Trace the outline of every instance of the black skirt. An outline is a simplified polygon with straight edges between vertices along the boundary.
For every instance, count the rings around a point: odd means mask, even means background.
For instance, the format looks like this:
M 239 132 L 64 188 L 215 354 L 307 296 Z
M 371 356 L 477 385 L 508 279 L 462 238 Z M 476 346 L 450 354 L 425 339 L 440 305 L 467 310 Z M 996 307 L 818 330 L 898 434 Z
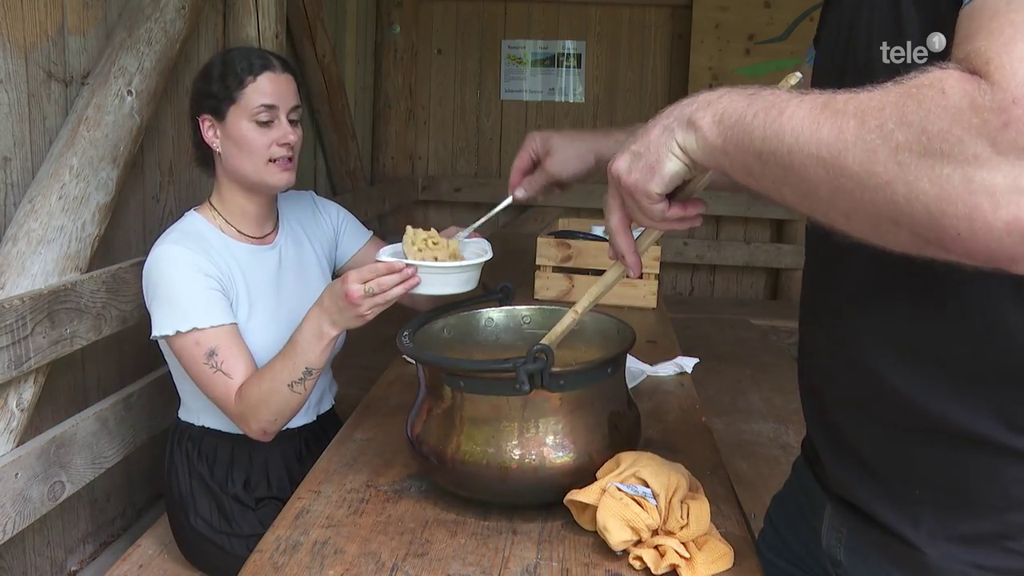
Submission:
M 240 434 L 233 434 L 198 426 L 178 420 L 171 427 L 165 462 L 165 497 L 169 526 L 181 553 L 195 568 L 211 576 L 235 575 L 318 458 L 342 426 L 342 421 L 333 407 L 310 423 L 298 428 L 283 430 L 270 442 L 261 442 Z

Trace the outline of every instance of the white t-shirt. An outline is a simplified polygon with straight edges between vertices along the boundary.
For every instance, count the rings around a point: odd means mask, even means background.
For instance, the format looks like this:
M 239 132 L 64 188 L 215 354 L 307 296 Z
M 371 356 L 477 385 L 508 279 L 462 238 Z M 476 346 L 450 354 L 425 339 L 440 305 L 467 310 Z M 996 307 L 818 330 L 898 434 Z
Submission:
M 180 397 L 179 419 L 196 425 L 234 433 L 242 432 L 196 385 L 161 338 L 180 332 L 235 323 L 259 368 L 281 351 L 321 292 L 332 280 L 333 272 L 343 266 L 372 236 L 372 232 L 342 206 L 311 191 L 289 191 L 279 194 L 279 231 L 270 245 L 253 245 L 230 238 L 193 209 L 187 212 L 158 238 L 145 260 L 142 282 L 145 302 L 151 318 L 151 337 L 159 343 Z M 285 428 L 293 428 L 306 424 L 333 406 L 337 388 L 330 362 L 345 343 L 342 333 L 307 401 Z

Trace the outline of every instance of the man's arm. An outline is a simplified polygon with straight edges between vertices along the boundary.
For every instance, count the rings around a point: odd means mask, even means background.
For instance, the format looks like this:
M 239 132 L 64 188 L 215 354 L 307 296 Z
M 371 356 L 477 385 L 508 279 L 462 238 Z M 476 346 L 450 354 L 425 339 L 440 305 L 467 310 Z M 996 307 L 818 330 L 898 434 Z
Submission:
M 721 172 L 712 172 L 711 178 L 707 186 L 708 190 L 716 191 L 737 192 L 751 192 L 751 190 L 727 175 Z M 803 77 L 797 90 L 804 89 L 810 86 L 813 69 L 813 61 L 815 50 L 812 44 L 808 49 L 805 58 L 796 69 L 801 73 Z
M 975 0 L 961 11 L 950 65 L 938 66 L 882 86 L 842 91 L 783 92 L 772 88 L 737 87 L 696 95 L 683 105 L 679 133 L 693 142 L 684 148 L 698 164 L 729 174 L 734 180 L 833 228 L 870 243 L 896 251 L 1024 274 L 1024 65 L 1024 42 L 1019 34 L 1024 27 L 1024 2 L 1013 0 Z

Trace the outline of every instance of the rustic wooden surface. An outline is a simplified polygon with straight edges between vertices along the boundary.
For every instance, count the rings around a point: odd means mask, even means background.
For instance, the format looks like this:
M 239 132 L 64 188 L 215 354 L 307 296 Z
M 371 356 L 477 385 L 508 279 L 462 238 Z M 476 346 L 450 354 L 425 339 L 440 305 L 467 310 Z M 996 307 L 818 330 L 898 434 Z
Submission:
M 501 178 L 489 179 L 446 176 L 425 177 L 418 192 L 421 200 L 457 203 L 498 203 L 508 195 L 508 179 Z M 727 216 L 769 219 L 800 219 L 800 215 L 785 207 L 761 196 L 747 192 L 714 189 L 701 192 L 695 196 L 704 200 L 707 205 L 706 216 Z M 558 194 L 548 194 L 525 202 L 530 206 L 603 209 L 607 184 L 601 183 L 578 183 Z
M 395 360 L 357 409 L 291 499 L 246 564 L 242 574 L 329 574 L 338 569 L 384 573 L 490 574 L 499 572 L 541 574 L 634 574 L 625 559 L 614 555 L 597 535 L 580 529 L 562 504 L 541 510 L 517 511 L 473 504 L 435 488 L 419 471 L 409 451 L 403 425 L 415 396 L 416 379 L 413 366 L 396 356 Z M 648 378 L 633 390 L 644 419 L 643 448 L 685 464 L 703 484 L 712 504 L 714 523 L 736 550 L 736 562 L 729 574 L 760 574 L 750 533 L 689 376 Z M 517 287 L 517 300 L 528 301 L 535 235 L 496 232 L 490 238 L 497 255 L 508 255 L 487 265 L 485 282 L 513 281 Z M 633 324 L 639 335 L 633 354 L 646 362 L 657 362 L 679 355 L 679 345 L 664 311 L 601 308 Z
M 140 258 L 76 277 L 16 296 L 0 300 L 0 384 L 61 358 L 92 343 L 114 334 L 142 320 L 147 316 L 141 289 L 141 277 L 144 260 Z
M 355 129 L 361 164 L 368 180 L 373 150 L 374 102 L 376 22 L 376 0 L 321 1 L 320 20 L 325 29 L 333 51 L 332 55 L 317 53 L 317 59 L 329 57 L 337 68 Z M 305 63 L 298 44 L 302 39 L 295 31 L 293 18 L 288 16 L 289 33 L 284 54 L 300 71 L 305 109 L 302 119 L 304 141 L 298 170 L 296 188 L 316 190 L 321 196 L 334 198 L 356 213 L 363 208 L 365 199 L 373 206 L 380 206 L 371 193 L 353 195 L 343 201 L 339 196 L 345 192 L 346 184 L 336 190 L 332 181 L 330 163 L 335 161 L 322 143 L 327 136 L 322 133 L 333 129 L 318 117 L 310 99 L 314 87 L 306 80 Z M 318 47 L 323 45 L 322 39 L 305 38 Z M 377 215 L 367 217 L 366 223 L 373 228 Z M 302 8 L 303 0 L 296 0 L 297 5 Z M 288 10 L 294 10 L 289 0 Z M 341 159 L 342 164 L 352 159 Z
M 174 419 L 179 401 L 167 367 L 162 367 L 53 428 L 0 457 L 0 486 L 5 487 L 0 494 L 0 544 L 4 543 L 81 490 L 102 474 L 124 460 L 136 450 L 168 428 Z
M 741 318 L 692 317 L 673 317 L 671 322 L 684 355 L 700 358 L 692 375 L 711 429 L 749 524 L 755 536 L 762 528 L 764 514 L 772 497 L 788 476 L 805 431 L 797 385 L 797 363 L 784 344 L 772 338 L 768 329 Z
M 106 572 L 105 576 L 201 576 L 202 572 L 195 569 L 184 559 L 174 542 L 166 514 L 162 514 L 137 542 Z
M 662 296 L 662 300 L 672 317 L 695 317 L 736 318 L 746 320 L 762 326 L 768 326 L 796 330 L 799 322 L 799 303 L 771 300 L 766 300 Z
M 345 344 L 332 363 L 332 368 L 339 385 L 336 401 L 336 409 L 343 419 L 347 420 L 387 369 L 395 355 L 395 336 L 405 324 L 416 316 L 415 310 L 401 306 L 393 306 L 376 317 L 374 321 L 347 334 Z
M 283 54 L 286 48 L 286 18 L 287 0 L 225 0 L 225 38 L 227 47 L 243 45 L 259 46 Z
M 47 0 L 33 3 L 1 2 L 0 35 L 8 41 L 0 43 L 0 158 L 10 159 L 0 163 L 0 236 L 4 233 L 59 134 L 69 112 L 102 74 L 98 67 L 111 39 L 116 37 L 126 0 L 76 1 Z M 187 83 L 195 70 L 197 55 L 211 54 L 224 23 L 215 21 L 223 3 L 207 2 L 190 39 L 185 42 L 169 76 L 164 93 L 137 153 L 126 168 L 125 180 L 105 232 L 89 265 L 92 271 L 145 255 L 149 235 L 174 212 L 162 209 L 179 198 L 200 192 L 189 171 L 190 148 L 175 143 L 188 142 Z M 129 526 L 159 497 L 164 445 L 160 434 L 0 546 L 0 574 L 74 574 L 102 548 Z M 161 365 L 159 349 L 149 338 L 146 323 L 139 323 L 51 362 L 48 378 L 19 443 L 27 442 L 118 391 Z M 161 165 L 175 167 L 174 173 L 157 169 Z M 172 98 L 183 91 L 184 99 Z M 156 143 L 163 140 L 162 154 Z
M 4 233 L 76 101 L 103 76 L 97 65 L 122 26 L 118 19 L 138 3 L 125 0 L 45 0 L 29 3 L 1 0 L 0 38 L 0 129 L 0 236 Z M 158 234 L 185 211 L 209 195 L 210 180 L 192 163 L 188 101 L 191 79 L 208 57 L 224 46 L 240 24 L 225 15 L 225 1 L 207 2 L 172 67 L 140 146 L 125 168 L 124 181 L 109 222 L 89 266 L 92 271 L 144 256 Z M 160 477 L 166 441 L 161 433 L 0 546 L 0 574 L 75 574 L 133 522 L 160 497 Z M 53 361 L 47 379 L 19 443 L 23 444 L 117 392 L 164 364 L 158 348 L 149 338 L 148 325 L 142 321 Z M 369 162 L 373 97 L 375 0 L 349 0 L 325 3 L 325 19 L 344 72 L 366 166 Z M 309 114 L 300 169 L 317 176 L 302 186 L 330 197 L 323 154 L 316 142 L 316 127 Z M 283 8 L 283 0 L 230 0 L 262 10 L 273 3 Z M 341 200 L 350 208 L 360 210 L 365 193 Z M 280 18 L 259 14 L 259 25 L 286 23 Z
M 120 22 L 121 26 L 90 76 L 90 84 L 83 90 L 41 165 L 0 244 L 0 297 L 10 297 L 86 272 L 112 212 L 116 196 L 125 180 L 129 165 L 142 140 L 146 126 L 157 107 L 163 87 L 181 49 L 196 24 L 205 0 L 180 0 L 169 4 L 155 0 L 130 4 Z M 8 383 L 0 392 L 0 455 L 9 451 L 19 443 L 49 371 L 49 365 Z
M 367 177 L 363 166 L 344 79 L 339 68 L 334 47 L 325 23 L 323 3 L 319 0 L 295 0 L 287 3 L 288 21 L 304 82 L 308 91 L 306 97 L 308 107 L 315 116 L 319 129 L 318 134 L 323 148 L 332 185 L 335 193 L 364 187 L 367 183 Z M 358 213 L 357 207 L 351 207 L 356 216 L 366 220 L 366 215 Z

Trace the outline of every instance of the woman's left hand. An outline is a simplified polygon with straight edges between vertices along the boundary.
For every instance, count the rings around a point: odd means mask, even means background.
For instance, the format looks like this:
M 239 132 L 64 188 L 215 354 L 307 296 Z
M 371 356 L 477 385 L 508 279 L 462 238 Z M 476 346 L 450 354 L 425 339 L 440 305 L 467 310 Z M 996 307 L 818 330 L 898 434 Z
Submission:
M 439 233 L 440 236 L 446 238 L 453 238 L 457 234 L 465 228 L 455 226 L 451 226 L 440 232 Z M 482 236 L 475 231 L 470 233 L 467 237 L 470 238 L 482 238 Z

